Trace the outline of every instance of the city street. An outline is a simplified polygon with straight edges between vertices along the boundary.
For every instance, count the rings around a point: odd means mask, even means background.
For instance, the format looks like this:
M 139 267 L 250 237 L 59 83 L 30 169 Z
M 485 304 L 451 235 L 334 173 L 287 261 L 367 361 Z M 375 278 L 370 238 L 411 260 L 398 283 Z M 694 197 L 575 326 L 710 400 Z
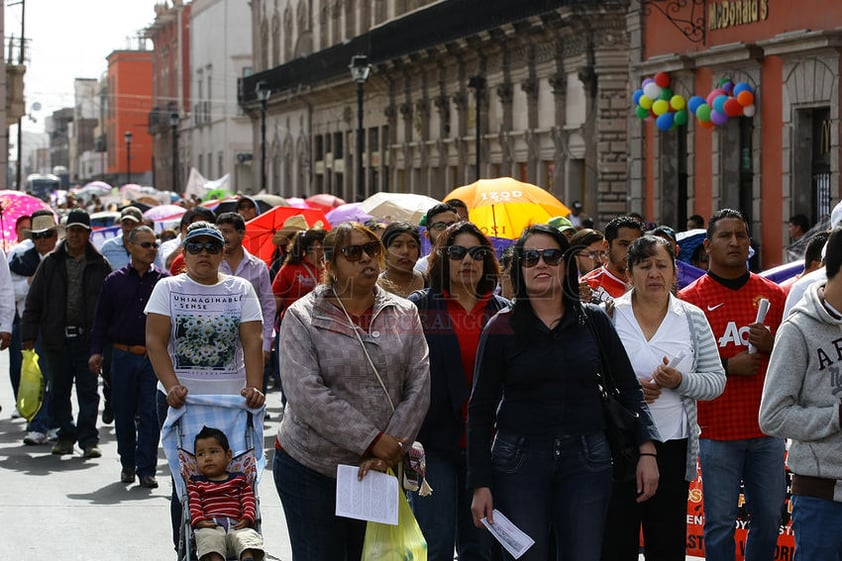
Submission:
M 78 448 L 73 456 L 52 456 L 49 445 L 27 446 L 22 443 L 26 421 L 10 418 L 14 408 L 11 386 L 8 377 L 8 351 L 0 354 L 0 517 L 3 521 L 3 538 L 0 542 L 0 559 L 34 558 L 67 561 L 101 561 L 115 559 L 177 559 L 171 544 L 169 515 L 170 477 L 162 451 L 159 455 L 158 474 L 159 488 L 151 490 L 119 482 L 120 470 L 113 425 L 99 425 L 103 457 L 91 460 L 83 459 Z M 277 423 L 269 420 L 265 426 L 265 443 L 270 459 L 260 485 L 261 508 L 267 559 L 289 561 L 291 557 L 282 509 L 272 479 L 271 450 Z M 272 418 L 277 419 L 280 406 L 279 393 L 271 393 L 267 400 Z

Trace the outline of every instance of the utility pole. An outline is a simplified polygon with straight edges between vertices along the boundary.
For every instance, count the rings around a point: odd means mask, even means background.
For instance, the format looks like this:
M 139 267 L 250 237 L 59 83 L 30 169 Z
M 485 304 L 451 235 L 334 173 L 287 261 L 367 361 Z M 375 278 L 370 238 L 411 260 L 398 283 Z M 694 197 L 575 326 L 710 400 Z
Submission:
M 17 155 L 16 178 L 16 185 L 18 190 L 23 190 L 22 173 L 22 129 L 23 115 L 18 119 L 17 130 Z M 21 0 L 14 4 L 7 4 L 11 5 L 21 4 L 21 34 L 20 41 L 19 64 L 23 67 L 25 58 L 25 0 Z

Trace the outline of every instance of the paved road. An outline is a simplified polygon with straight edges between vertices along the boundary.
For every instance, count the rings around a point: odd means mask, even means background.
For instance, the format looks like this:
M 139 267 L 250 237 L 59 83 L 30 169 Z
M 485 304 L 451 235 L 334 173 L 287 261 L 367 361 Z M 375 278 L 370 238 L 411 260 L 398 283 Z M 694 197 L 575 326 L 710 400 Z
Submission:
M 49 446 L 26 446 L 22 444 L 25 424 L 24 419 L 11 419 L 14 403 L 8 375 L 8 351 L 0 354 L 0 510 L 0 537 L 0 559 L 53 559 L 59 561 L 101 561 L 119 559 L 137 559 L 172 560 L 176 558 L 170 539 L 169 500 L 171 490 L 167 465 L 161 451 L 158 466 L 159 489 L 151 490 L 119 482 L 120 470 L 113 425 L 99 425 L 103 457 L 91 460 L 82 459 L 80 449 L 72 456 L 52 456 Z M 272 482 L 271 461 L 260 483 L 261 508 L 267 560 L 292 560 L 280 502 Z M 277 424 L 269 420 L 265 427 L 266 446 L 271 460 L 271 447 Z M 269 412 L 276 418 L 280 407 L 279 393 L 272 393 L 268 399 Z

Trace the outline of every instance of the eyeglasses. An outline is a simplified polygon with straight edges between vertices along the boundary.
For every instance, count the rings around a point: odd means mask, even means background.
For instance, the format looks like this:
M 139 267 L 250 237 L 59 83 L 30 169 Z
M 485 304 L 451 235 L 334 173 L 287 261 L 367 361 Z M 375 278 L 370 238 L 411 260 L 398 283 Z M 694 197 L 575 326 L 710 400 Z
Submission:
M 138 245 L 144 249 L 148 249 L 153 248 L 157 249 L 160 245 L 156 242 L 150 242 L 146 241 L 148 242 L 141 242 L 136 245 Z
M 483 261 L 491 254 L 491 250 L 489 248 L 482 246 L 476 246 L 469 248 L 458 245 L 453 245 L 446 248 L 445 252 L 451 260 L 459 261 L 464 259 L 466 255 L 477 261 Z
M 380 241 L 373 241 L 359 245 L 351 245 L 340 249 L 340 251 L 348 261 L 355 262 L 361 260 L 364 251 L 369 257 L 378 257 L 382 251 L 382 245 Z
M 559 249 L 550 248 L 548 249 L 539 250 L 531 249 L 522 251 L 521 256 L 521 264 L 526 268 L 531 268 L 537 265 L 539 260 L 543 258 L 545 264 L 549 266 L 557 266 L 560 262 L 563 256 L 563 252 Z
M 52 238 L 55 233 L 56 232 L 52 230 L 48 230 L 48 231 L 36 233 L 32 232 L 30 236 L 32 240 L 47 239 Z
M 455 221 L 453 222 L 437 222 L 433 223 L 430 227 L 431 230 L 439 231 L 443 231 L 444 230 L 453 224 L 457 223 Z
M 593 260 L 600 261 L 606 257 L 607 253 L 603 251 L 582 251 L 577 254 L 580 257 L 587 257 Z
M 222 251 L 222 245 L 217 242 L 186 242 L 185 247 L 186 251 L 194 256 L 200 254 L 203 250 L 207 250 L 208 253 L 213 255 L 218 254 Z

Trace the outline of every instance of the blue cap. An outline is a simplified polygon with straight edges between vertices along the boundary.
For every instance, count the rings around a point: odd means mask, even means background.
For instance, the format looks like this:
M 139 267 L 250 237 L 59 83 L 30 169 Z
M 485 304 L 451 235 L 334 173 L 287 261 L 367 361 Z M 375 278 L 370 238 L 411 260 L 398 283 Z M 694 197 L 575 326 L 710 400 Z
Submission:
M 201 226 L 194 228 L 190 228 L 186 234 L 183 243 L 184 244 L 203 236 L 209 237 L 223 245 L 225 244 L 225 240 L 220 230 L 214 225 L 204 221 Z

